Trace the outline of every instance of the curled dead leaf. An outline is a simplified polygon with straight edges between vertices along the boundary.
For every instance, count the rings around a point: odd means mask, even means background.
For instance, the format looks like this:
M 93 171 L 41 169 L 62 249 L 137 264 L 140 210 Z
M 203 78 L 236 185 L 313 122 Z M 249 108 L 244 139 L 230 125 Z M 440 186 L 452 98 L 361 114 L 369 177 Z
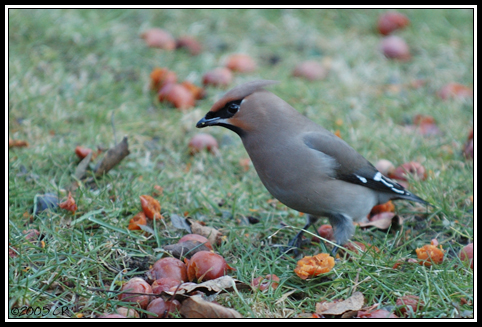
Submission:
M 238 290 L 248 290 L 252 291 L 251 286 L 240 281 L 230 276 L 225 275 L 221 277 L 211 280 L 206 281 L 198 284 L 189 282 L 181 284 L 176 290 L 172 290 L 163 292 L 163 294 L 176 297 L 176 299 L 181 300 L 190 294 L 194 292 L 201 292 L 207 295 L 209 295 L 226 292 L 232 292 L 235 288 Z
M 363 306 L 364 300 L 364 295 L 360 292 L 356 292 L 347 299 L 343 301 L 338 301 L 328 302 L 324 301 L 316 304 L 316 313 L 322 315 L 341 315 L 348 311 L 356 311 L 360 310 Z
M 204 300 L 201 296 L 193 296 L 183 301 L 180 311 L 181 315 L 186 318 L 242 318 L 241 314 L 235 310 L 230 308 L 227 308 L 218 304 Z
M 402 224 L 403 220 L 400 216 L 396 215 L 392 212 L 383 212 L 378 214 L 371 217 L 370 221 L 366 222 L 362 222 L 356 223 L 362 228 L 375 227 L 381 230 L 389 230 L 387 229 L 395 230 L 399 229 Z
M 201 235 L 206 237 L 212 245 L 213 244 L 220 245 L 222 241 L 223 235 L 220 231 L 212 227 L 207 226 L 203 226 L 201 223 L 188 219 L 189 224 L 190 222 L 191 231 L 192 233 Z

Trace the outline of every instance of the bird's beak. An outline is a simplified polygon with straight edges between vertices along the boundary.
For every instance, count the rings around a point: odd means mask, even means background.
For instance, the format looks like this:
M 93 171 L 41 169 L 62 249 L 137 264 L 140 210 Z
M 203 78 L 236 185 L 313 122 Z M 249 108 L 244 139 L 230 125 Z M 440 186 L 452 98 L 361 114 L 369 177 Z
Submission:
M 218 117 L 217 117 L 206 119 L 206 116 L 199 121 L 198 122 L 196 125 L 197 128 L 202 128 L 214 125 L 218 124 L 216 123 L 222 118 Z

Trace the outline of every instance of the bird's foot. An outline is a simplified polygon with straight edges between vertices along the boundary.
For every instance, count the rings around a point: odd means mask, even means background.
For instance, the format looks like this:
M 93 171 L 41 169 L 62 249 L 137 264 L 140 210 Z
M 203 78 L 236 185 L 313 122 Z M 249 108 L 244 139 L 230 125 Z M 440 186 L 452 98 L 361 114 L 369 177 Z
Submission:
M 286 254 L 293 255 L 295 258 L 301 255 L 301 251 L 300 251 L 302 246 L 306 244 L 306 240 L 302 238 L 303 234 L 304 233 L 300 232 L 285 246 L 286 245 L 276 245 L 279 249 L 280 254 Z

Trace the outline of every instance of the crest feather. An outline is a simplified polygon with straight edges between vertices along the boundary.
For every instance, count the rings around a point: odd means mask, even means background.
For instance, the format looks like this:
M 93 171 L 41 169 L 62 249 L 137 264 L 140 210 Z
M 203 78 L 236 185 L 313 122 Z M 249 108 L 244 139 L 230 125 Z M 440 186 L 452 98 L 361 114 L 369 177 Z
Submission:
M 228 91 L 222 98 L 215 102 L 210 111 L 215 112 L 223 108 L 228 102 L 242 99 L 251 94 L 257 91 L 262 90 L 264 86 L 275 84 L 279 81 L 269 80 L 256 80 L 239 85 Z

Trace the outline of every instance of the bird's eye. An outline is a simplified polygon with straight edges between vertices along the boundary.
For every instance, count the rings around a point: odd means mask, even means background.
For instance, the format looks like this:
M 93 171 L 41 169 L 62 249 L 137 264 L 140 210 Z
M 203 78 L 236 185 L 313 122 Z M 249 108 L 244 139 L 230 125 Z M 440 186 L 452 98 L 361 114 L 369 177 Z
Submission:
M 239 109 L 239 105 L 235 103 L 230 103 L 227 107 L 227 111 L 231 114 L 235 114 Z

